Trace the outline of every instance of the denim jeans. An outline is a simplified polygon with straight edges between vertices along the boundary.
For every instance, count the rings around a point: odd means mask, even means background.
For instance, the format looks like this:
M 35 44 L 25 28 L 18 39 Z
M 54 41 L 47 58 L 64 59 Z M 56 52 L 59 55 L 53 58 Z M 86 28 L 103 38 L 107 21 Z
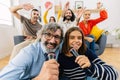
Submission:
M 91 42 L 85 41 L 86 44 L 88 48 L 94 52 L 95 54 L 95 41 L 94 40 Z M 94 39 L 94 36 L 93 35 L 89 35 L 86 37 L 90 37 Z

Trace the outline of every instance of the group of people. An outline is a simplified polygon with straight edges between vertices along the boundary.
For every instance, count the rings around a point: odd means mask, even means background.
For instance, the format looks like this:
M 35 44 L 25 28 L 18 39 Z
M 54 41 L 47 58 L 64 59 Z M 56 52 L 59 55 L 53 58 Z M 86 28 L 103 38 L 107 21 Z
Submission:
M 62 13 L 62 17 L 60 23 L 54 22 L 47 23 L 43 26 L 37 22 L 39 15 L 39 11 L 35 9 L 32 8 L 34 7 L 30 4 L 26 4 L 15 6 L 10 8 L 10 10 L 13 14 L 15 16 L 22 22 L 26 38 L 26 41 L 25 41 L 21 43 L 16 46 L 15 47 L 13 51 L 14 52 L 13 56 L 8 64 L 0 73 L 0 80 L 8 80 L 6 79 L 15 80 L 33 80 L 31 79 L 38 80 L 85 80 L 89 80 L 93 78 L 96 80 L 117 80 L 118 74 L 116 70 L 112 66 L 108 65 L 99 58 L 95 53 L 94 48 L 93 50 L 86 45 L 85 40 L 86 39 L 90 42 L 94 41 L 95 40 L 90 38 L 90 39 L 85 37 L 89 36 L 93 26 L 107 18 L 107 13 L 104 9 L 100 9 L 100 18 L 90 20 L 90 10 L 86 10 L 83 8 L 78 12 L 76 13 L 77 17 L 76 17 L 71 9 L 69 9 L 69 2 L 67 2 Z M 16 12 L 21 9 L 29 10 L 32 9 L 31 17 L 32 18 L 28 19 Z M 84 19 L 83 21 L 79 22 L 79 18 L 83 15 Z M 96 7 L 100 8 L 100 2 Z M 50 59 L 49 55 L 55 57 Z M 79 27 L 76 26 L 78 25 Z M 90 77 L 89 79 L 87 78 Z

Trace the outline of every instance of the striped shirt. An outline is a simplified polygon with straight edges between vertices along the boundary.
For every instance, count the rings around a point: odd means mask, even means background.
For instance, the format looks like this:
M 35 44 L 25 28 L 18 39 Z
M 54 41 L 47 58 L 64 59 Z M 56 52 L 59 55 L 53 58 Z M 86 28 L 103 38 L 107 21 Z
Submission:
M 59 55 L 58 61 L 60 65 L 60 74 L 61 76 L 61 72 L 65 77 L 67 77 L 71 80 L 85 80 L 87 76 L 90 76 L 98 79 L 99 80 L 117 80 L 118 74 L 117 72 L 112 66 L 108 65 L 104 62 L 98 57 L 94 54 L 88 49 L 85 55 L 87 56 L 91 63 L 91 66 L 89 68 L 83 69 L 76 63 L 75 62 L 75 58 L 76 58 L 75 56 L 69 57 L 65 55 L 62 53 Z

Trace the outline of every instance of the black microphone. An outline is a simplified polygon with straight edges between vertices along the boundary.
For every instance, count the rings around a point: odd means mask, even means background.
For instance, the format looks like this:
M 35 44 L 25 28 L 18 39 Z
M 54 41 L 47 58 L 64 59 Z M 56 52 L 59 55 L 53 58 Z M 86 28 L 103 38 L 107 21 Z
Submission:
M 52 59 L 56 59 L 54 58 L 56 57 L 54 52 L 49 52 L 48 55 L 48 60 Z
M 71 48 L 70 50 L 70 54 L 71 52 L 75 57 L 79 56 L 78 52 L 73 48 Z

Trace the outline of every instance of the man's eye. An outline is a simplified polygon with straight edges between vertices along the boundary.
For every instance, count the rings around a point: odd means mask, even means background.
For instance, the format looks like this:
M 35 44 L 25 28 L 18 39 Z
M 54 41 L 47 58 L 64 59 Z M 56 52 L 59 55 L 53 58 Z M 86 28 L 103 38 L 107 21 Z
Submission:
M 47 33 L 47 36 L 51 36 L 51 34 L 49 33 Z
M 56 37 L 54 38 L 60 39 L 60 36 L 57 35 L 53 37 Z

